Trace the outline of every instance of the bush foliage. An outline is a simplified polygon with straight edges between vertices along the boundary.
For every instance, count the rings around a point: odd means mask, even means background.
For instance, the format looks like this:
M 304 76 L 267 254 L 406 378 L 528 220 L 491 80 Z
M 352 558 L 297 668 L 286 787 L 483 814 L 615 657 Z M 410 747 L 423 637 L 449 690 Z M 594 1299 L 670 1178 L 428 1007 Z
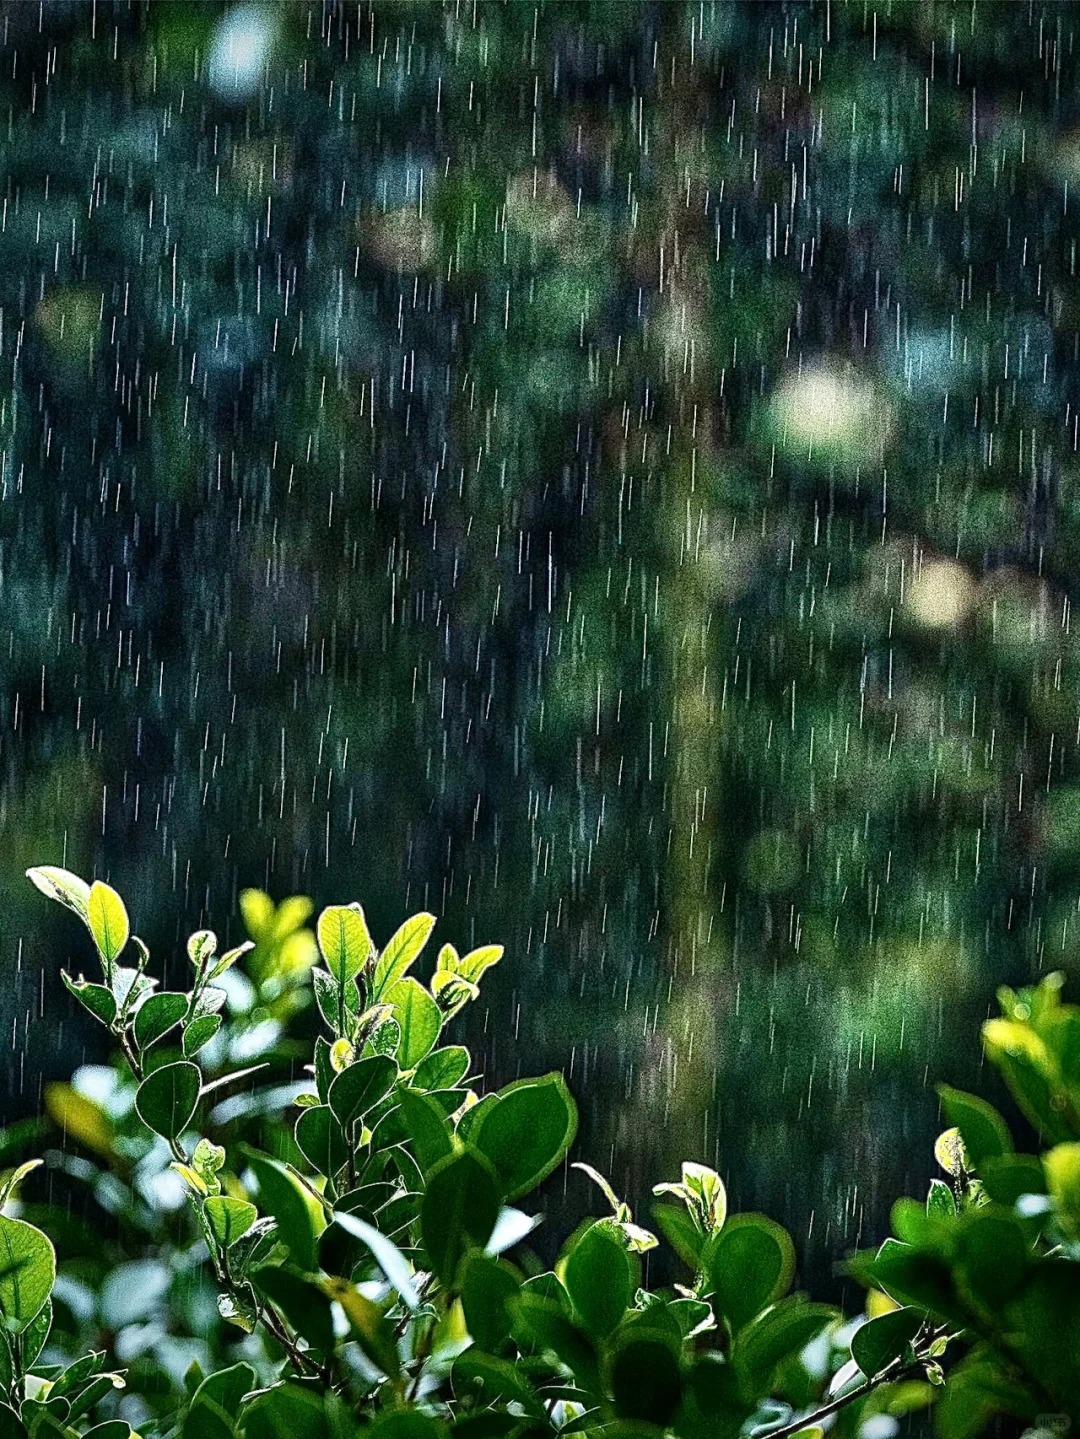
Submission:
M 443 1032 L 503 950 L 442 945 L 427 984 L 414 974 L 436 920 L 419 913 L 377 949 L 359 904 L 326 908 L 309 931 L 310 905 L 244 894 L 250 941 L 221 954 L 210 930 L 190 936 L 188 987 L 162 989 L 117 893 L 56 868 L 37 868 L 29 878 L 85 922 L 98 953 L 100 977 L 63 976 L 67 989 L 110 1032 L 118 1062 L 49 1091 L 46 1105 L 80 1153 L 48 1151 L 47 1177 L 82 1185 L 87 1202 L 26 1203 L 42 1164 L 35 1158 L 10 1166 L 0 1194 L 5 1212 L 0 1218 L 0 1439 L 175 1435 L 182 1439 L 342 1439 L 368 1429 L 380 1439 L 536 1439 L 602 1432 L 614 1439 L 711 1439 L 893 1433 L 896 1417 L 931 1404 L 942 1439 L 972 1439 L 999 1413 L 1021 1420 L 1033 1434 L 1080 1418 L 1080 1008 L 1062 1003 L 1057 975 L 1030 990 L 1000 992 L 1002 1016 L 984 1026 L 984 1045 L 1044 1148 L 1020 1154 L 1002 1116 L 984 1100 L 943 1086 L 940 1097 L 949 1126 L 935 1146 L 942 1172 L 925 1201 L 898 1200 L 890 1239 L 847 1264 L 869 1293 L 866 1313 L 853 1320 L 792 1290 L 797 1261 L 790 1235 L 763 1214 L 730 1214 L 719 1174 L 688 1162 L 677 1181 L 657 1185 L 648 1228 L 594 1168 L 577 1165 L 602 1194 L 601 1215 L 582 1223 L 547 1270 L 529 1245 L 537 1219 L 521 1204 L 565 1161 L 576 1131 L 576 1105 L 558 1073 L 486 1090 L 465 1047 L 443 1042 Z M 681 1282 L 650 1287 L 649 1255 L 662 1241 L 675 1253 Z M 322 1026 L 311 1050 L 300 1054 L 296 1018 L 311 994 Z M 5 1166 L 44 1134 L 31 1124 L 3 1136 Z M 273 1069 L 300 1059 L 304 1079 L 280 1085 Z M 54 1240 L 69 1263 L 57 1274 Z

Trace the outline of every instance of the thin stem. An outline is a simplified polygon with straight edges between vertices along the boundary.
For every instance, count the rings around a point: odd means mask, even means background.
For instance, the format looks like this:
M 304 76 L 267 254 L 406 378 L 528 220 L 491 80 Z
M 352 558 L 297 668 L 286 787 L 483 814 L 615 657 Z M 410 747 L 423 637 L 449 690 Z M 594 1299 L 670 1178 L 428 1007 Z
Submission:
M 857 1400 L 864 1397 L 883 1384 L 893 1382 L 918 1369 L 930 1358 L 930 1347 L 945 1331 L 943 1326 L 928 1334 L 916 1352 L 914 1358 L 906 1363 L 899 1357 L 893 1360 L 879 1372 L 854 1388 L 840 1395 L 816 1411 L 776 1429 L 762 1429 L 758 1431 L 760 1439 L 791 1439 Z

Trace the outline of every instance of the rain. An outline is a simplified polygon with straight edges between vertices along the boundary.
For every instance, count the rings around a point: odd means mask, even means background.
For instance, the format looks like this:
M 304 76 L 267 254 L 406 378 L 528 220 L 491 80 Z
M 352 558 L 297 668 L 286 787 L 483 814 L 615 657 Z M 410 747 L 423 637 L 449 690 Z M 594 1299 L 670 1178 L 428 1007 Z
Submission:
M 204 925 L 239 944 L 242 890 L 362 905 L 379 942 L 418 908 L 437 914 L 439 941 L 507 947 L 461 1030 L 493 1083 L 560 1068 L 581 1105 L 578 1150 L 637 1206 L 687 1158 L 717 1167 L 738 1206 L 765 1210 L 792 1228 L 809 1282 L 837 1296 L 836 1260 L 884 1235 L 891 1198 L 927 1182 L 940 1117 L 932 1082 L 981 1083 L 978 1031 L 999 986 L 1080 968 L 1080 656 L 1070 623 L 1080 537 L 1077 33 L 1069 6 L 684 0 L 406 0 L 215 4 L 46 0 L 0 5 L 0 201 L 0 813 L 5 1123 L 39 1114 L 45 1084 L 105 1055 L 62 992 L 58 969 L 86 963 L 63 916 L 46 915 L 22 872 L 44 862 L 110 881 L 168 975 L 183 976 L 185 936 Z M 593 1199 L 579 1175 L 562 1171 L 547 1186 L 552 1228 L 564 1233 Z

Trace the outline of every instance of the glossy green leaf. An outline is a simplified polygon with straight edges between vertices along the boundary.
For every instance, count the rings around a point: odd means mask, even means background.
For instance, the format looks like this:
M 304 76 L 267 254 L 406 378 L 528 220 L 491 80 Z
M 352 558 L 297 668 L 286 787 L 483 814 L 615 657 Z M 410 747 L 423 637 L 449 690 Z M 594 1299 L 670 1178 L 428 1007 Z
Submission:
M 27 1326 L 22 1335 L 22 1368 L 28 1371 L 37 1361 L 49 1337 L 53 1320 L 53 1303 L 50 1297 Z
M 638 1280 L 638 1268 L 613 1220 L 604 1218 L 589 1225 L 577 1238 L 568 1251 L 563 1268 L 563 1282 L 584 1327 L 594 1338 L 604 1338 L 615 1329 L 632 1301 Z
M 695 1270 L 699 1267 L 706 1240 L 706 1236 L 696 1223 L 688 1210 L 669 1204 L 660 1203 L 652 1206 L 651 1212 L 657 1227 L 667 1241 L 683 1261 Z
M 185 1056 L 189 1058 L 198 1053 L 216 1035 L 222 1024 L 222 1017 L 218 1014 L 201 1014 L 184 1027 L 182 1041 L 182 1049 Z
M 825 1327 L 839 1317 L 838 1311 L 831 1306 L 809 1303 L 800 1296 L 790 1296 L 769 1307 L 749 1322 L 736 1337 L 732 1359 L 740 1374 L 747 1399 L 763 1397 L 773 1386 L 777 1371 L 783 1363 L 799 1354 Z
M 1023 1194 L 1042 1194 L 1046 1192 L 1046 1182 L 1042 1164 L 1035 1155 L 1009 1154 L 986 1159 L 981 1164 L 980 1176 L 986 1193 L 993 1201 L 1012 1207 Z
M 313 1197 L 309 1196 L 283 1165 L 267 1156 L 247 1149 L 245 1153 L 258 1185 L 261 1207 L 277 1221 L 279 1241 L 286 1245 L 295 1261 L 303 1269 L 311 1272 L 315 1267 L 317 1237 L 325 1225 Z
M 520 1293 L 521 1278 L 515 1269 L 507 1263 L 474 1250 L 467 1253 L 462 1266 L 461 1293 L 463 1309 L 469 1332 L 482 1349 L 495 1352 L 509 1337 L 513 1322 L 510 1303 Z
M 257 1378 L 254 1371 L 247 1363 L 239 1363 L 206 1376 L 196 1389 L 181 1429 L 182 1439 L 234 1439 L 236 1432 L 235 1424 L 243 1396 L 255 1388 Z
M 485 1353 L 474 1346 L 460 1355 L 453 1365 L 453 1383 L 456 1396 L 471 1395 L 488 1404 L 517 1404 L 536 1420 L 544 1418 L 544 1408 L 540 1398 L 529 1382 L 524 1367 Z
M 19 1334 L 34 1320 L 49 1298 L 56 1275 L 55 1255 L 52 1244 L 43 1232 L 26 1222 L 0 1215 L 0 1312 L 9 1330 Z
M 316 1349 L 326 1354 L 332 1352 L 334 1344 L 332 1311 L 328 1297 L 319 1285 L 283 1267 L 274 1265 L 255 1268 L 249 1275 L 258 1293 L 268 1299 L 285 1317 L 292 1329 Z
M 225 1196 L 211 1196 L 203 1201 L 203 1210 L 214 1236 L 223 1248 L 228 1248 L 249 1231 L 259 1215 L 255 1206 L 247 1201 Z
M 399 1113 L 410 1138 L 413 1152 L 422 1172 L 427 1173 L 441 1160 L 453 1153 L 454 1145 L 446 1120 L 440 1107 L 430 1095 L 403 1089 L 399 1091 Z
M 380 955 L 376 965 L 372 993 L 375 1000 L 382 998 L 407 972 L 426 944 L 435 925 L 435 917 L 427 913 L 420 913 L 405 921 L 393 935 Z
M 956 1216 L 957 1208 L 955 1198 L 952 1190 L 949 1185 L 936 1178 L 931 1180 L 926 1205 L 926 1212 L 928 1216 L 945 1219 L 950 1219 Z
M 184 1017 L 188 1006 L 188 995 L 177 992 L 163 992 L 150 995 L 142 1004 L 136 1013 L 133 1026 L 136 1045 L 141 1050 L 147 1049 L 160 1039 Z
M 993 1107 L 982 1099 L 944 1085 L 938 1085 L 938 1091 L 943 1109 L 950 1124 L 958 1129 L 972 1164 L 977 1172 L 984 1159 L 998 1157 L 1012 1152 L 1013 1148 L 1011 1137 L 1003 1119 Z
M 441 1011 L 432 996 L 414 979 L 407 977 L 397 981 L 386 993 L 385 998 L 392 1008 L 392 1016 L 400 1028 L 397 1052 L 398 1061 L 403 1069 L 412 1069 L 430 1053 L 438 1038 L 442 1024 Z
M 464 1046 L 452 1045 L 435 1050 L 426 1056 L 416 1067 L 411 1086 L 418 1090 L 436 1090 L 452 1088 L 458 1085 L 467 1073 L 471 1062 L 469 1051 Z
M 176 1140 L 189 1125 L 197 1107 L 201 1085 L 201 1073 L 196 1065 L 187 1061 L 177 1061 L 152 1071 L 140 1084 L 136 1093 L 135 1104 L 140 1117 L 148 1127 L 170 1142 Z
M 484 1156 L 468 1147 L 439 1163 L 429 1174 L 420 1212 L 420 1227 L 423 1243 L 435 1271 L 446 1284 L 452 1284 L 461 1259 L 468 1248 L 483 1248 L 494 1228 L 500 1209 L 499 1185 L 493 1168 Z
M 922 1326 L 925 1316 L 925 1310 L 904 1307 L 873 1318 L 856 1330 L 851 1341 L 851 1355 L 867 1378 L 873 1378 L 894 1361 L 905 1356 L 911 1342 Z
M 485 1106 L 468 1131 L 469 1141 L 491 1161 L 502 1185 L 504 1197 L 510 1202 L 531 1191 L 558 1166 L 567 1153 L 578 1127 L 576 1106 L 560 1073 L 552 1073 L 536 1079 L 519 1081 L 498 1092 L 493 1103 Z
M 703 1252 L 703 1263 L 708 1291 L 713 1294 L 716 1307 L 735 1329 L 739 1329 L 786 1292 L 793 1278 L 795 1258 L 793 1246 L 787 1232 L 770 1219 L 758 1214 L 741 1214 L 729 1218 L 724 1227 L 710 1238 Z
M 372 944 L 362 910 L 348 906 L 332 906 L 322 910 L 317 923 L 317 939 L 326 967 L 339 985 L 343 985 L 360 973 L 372 953 Z
M 957 1243 L 956 1268 L 958 1288 L 973 1296 L 978 1304 L 996 1311 L 1019 1290 L 1028 1275 L 1032 1258 L 1024 1227 L 1013 1214 L 988 1207 L 966 1211 Z
M 615 1411 L 620 1418 L 666 1427 L 672 1421 L 681 1401 L 683 1384 L 677 1352 L 666 1336 L 650 1332 L 643 1327 L 631 1330 L 615 1347 L 609 1359 L 609 1379 Z
M 61 977 L 65 986 L 94 1017 L 106 1025 L 111 1025 L 117 1014 L 117 1005 L 112 991 L 106 986 L 89 982 L 81 977 L 76 981 L 67 972 L 62 970 Z
M 391 1091 L 398 1076 L 397 1064 L 387 1056 L 372 1056 L 358 1060 L 341 1071 L 330 1083 L 328 1094 L 329 1106 L 343 1127 L 347 1128 L 365 1115 Z
M 998 1358 L 984 1345 L 965 1355 L 949 1372 L 948 1379 L 935 1407 L 935 1428 L 939 1439 L 975 1439 L 985 1431 L 995 1416 L 1006 1414 L 1021 1420 L 1034 1421 L 1042 1409 L 1042 1401 L 1010 1371 L 1012 1366 Z
M 243 1439 L 331 1439 L 326 1413 L 325 1399 L 321 1387 L 289 1378 L 261 1391 L 244 1407 L 242 1421 Z
M 957 1300 L 951 1272 L 947 1264 L 932 1254 L 923 1253 L 912 1246 L 895 1239 L 887 1239 L 876 1252 L 857 1255 L 846 1265 L 846 1270 L 866 1285 L 882 1289 L 899 1304 L 924 1308 L 942 1318 L 963 1323 L 965 1315 Z
M 331 1179 L 344 1165 L 348 1157 L 348 1152 L 340 1123 L 328 1105 L 305 1108 L 297 1120 L 294 1131 L 296 1142 L 304 1156 L 318 1173 Z
M 364 1430 L 365 1439 L 445 1439 L 449 1432 L 447 1426 L 435 1417 L 417 1408 L 383 1411 Z
M 130 931 L 129 921 L 123 901 L 115 891 L 101 881 L 95 881 L 90 888 L 87 904 L 87 923 L 107 971 L 128 942 Z
M 573 1375 L 578 1384 L 595 1393 L 601 1390 L 598 1349 L 588 1335 L 567 1316 L 567 1299 L 554 1275 L 540 1277 L 554 1280 L 555 1294 L 545 1294 L 535 1280 L 527 1282 L 516 1296 L 506 1301 L 511 1312 L 515 1337 L 519 1343 L 532 1344 L 552 1353 Z

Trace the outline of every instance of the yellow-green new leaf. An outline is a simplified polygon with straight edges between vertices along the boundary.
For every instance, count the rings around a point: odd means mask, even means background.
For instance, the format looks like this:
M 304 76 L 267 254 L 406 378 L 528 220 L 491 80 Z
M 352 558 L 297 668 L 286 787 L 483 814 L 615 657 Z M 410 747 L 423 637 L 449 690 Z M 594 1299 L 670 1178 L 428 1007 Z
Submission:
M 375 969 L 373 999 L 377 1000 L 399 980 L 405 975 L 428 941 L 435 924 L 435 917 L 428 913 L 420 913 L 405 921 L 390 939 L 380 956 Z
M 87 909 L 87 923 L 105 967 L 109 969 L 126 944 L 130 933 L 128 916 L 122 899 L 111 887 L 97 880 L 90 888 Z
M 26 870 L 27 876 L 39 891 L 61 903 L 87 921 L 90 886 L 75 874 L 57 866 L 40 866 Z
M 332 906 L 323 910 L 317 922 L 317 939 L 325 964 L 339 985 L 343 985 L 358 974 L 367 962 L 373 950 L 371 938 L 361 909 L 348 906 Z
M 10 1331 L 21 1333 L 40 1311 L 48 1299 L 56 1276 L 55 1254 L 52 1245 L 44 1233 L 28 1223 L 0 1215 L 0 1312 Z

